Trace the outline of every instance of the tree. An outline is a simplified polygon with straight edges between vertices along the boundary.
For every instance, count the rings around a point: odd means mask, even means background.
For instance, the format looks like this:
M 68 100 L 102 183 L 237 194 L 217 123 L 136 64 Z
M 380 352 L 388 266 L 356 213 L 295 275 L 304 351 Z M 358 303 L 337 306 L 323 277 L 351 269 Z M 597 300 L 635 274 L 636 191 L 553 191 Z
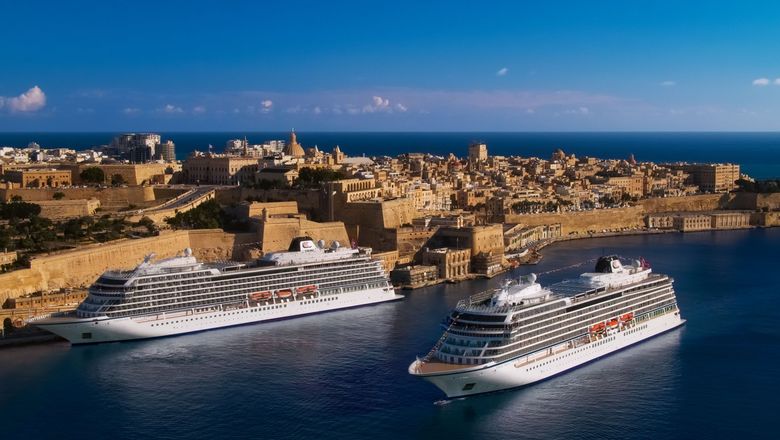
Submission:
M 333 181 L 343 179 L 347 177 L 345 173 L 341 171 L 322 168 L 308 168 L 308 167 L 300 170 L 294 186 L 304 189 L 307 188 L 319 188 L 323 182 Z
M 10 203 L 0 203 L 0 219 L 11 220 L 30 219 L 38 216 L 41 211 L 41 207 L 37 204 L 18 201 L 14 201 Z
M 120 186 L 125 184 L 126 182 L 124 178 L 121 174 L 115 174 L 111 176 L 111 185 L 114 186 Z
M 81 172 L 80 175 L 81 180 L 88 183 L 97 184 L 101 184 L 105 182 L 105 173 L 101 168 L 97 167 L 88 167 Z
M 138 222 L 138 226 L 142 226 L 146 228 L 150 234 L 151 233 L 155 232 L 156 228 L 154 221 L 150 218 L 146 216 L 143 216 Z
M 66 195 L 62 192 L 58 192 L 60 191 L 53 193 L 53 199 L 56 200 L 60 200 L 64 198 L 65 196 Z

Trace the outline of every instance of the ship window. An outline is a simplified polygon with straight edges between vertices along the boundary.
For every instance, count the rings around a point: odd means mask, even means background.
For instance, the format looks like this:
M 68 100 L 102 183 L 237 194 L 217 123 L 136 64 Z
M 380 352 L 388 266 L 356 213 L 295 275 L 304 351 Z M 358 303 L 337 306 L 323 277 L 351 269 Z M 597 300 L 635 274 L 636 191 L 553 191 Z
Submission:
M 463 386 L 462 391 L 468 391 L 473 389 L 475 385 L 475 383 L 469 383 Z
M 81 334 L 83 340 L 84 339 L 91 339 L 92 337 L 92 333 L 90 332 L 86 332 Z

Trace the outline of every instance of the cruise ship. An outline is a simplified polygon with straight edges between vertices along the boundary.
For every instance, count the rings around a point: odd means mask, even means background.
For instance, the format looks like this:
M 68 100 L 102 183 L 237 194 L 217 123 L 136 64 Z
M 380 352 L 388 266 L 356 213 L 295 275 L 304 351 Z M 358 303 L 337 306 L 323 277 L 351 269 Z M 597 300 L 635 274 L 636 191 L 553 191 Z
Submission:
M 371 248 L 342 248 L 337 241 L 326 247 L 323 241 L 316 243 L 308 236 L 293 239 L 288 252 L 269 253 L 252 264 L 231 262 L 211 263 L 198 262 L 189 248 L 178 256 L 158 261 L 151 255 L 131 271 L 108 271 L 102 274 L 89 289 L 87 298 L 72 312 L 35 318 L 29 323 L 61 336 L 75 344 L 130 340 L 168 336 L 360 306 L 399 299 L 379 261 L 371 258 Z
M 431 382 L 451 398 L 493 392 L 527 385 L 558 374 L 684 324 L 677 304 L 672 277 L 654 273 L 644 260 L 623 264 L 617 255 L 598 258 L 594 272 L 584 273 L 577 278 L 542 287 L 533 274 L 505 284 L 502 288 L 479 293 L 459 302 L 443 324 L 445 332 L 427 355 L 414 361 L 408 368 L 409 373 Z

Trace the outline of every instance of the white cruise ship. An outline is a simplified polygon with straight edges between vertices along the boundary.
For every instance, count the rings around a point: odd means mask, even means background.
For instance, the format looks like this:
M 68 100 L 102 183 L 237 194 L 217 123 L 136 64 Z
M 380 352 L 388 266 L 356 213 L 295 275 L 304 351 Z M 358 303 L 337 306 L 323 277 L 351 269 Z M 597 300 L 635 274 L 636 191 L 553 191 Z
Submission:
M 132 271 L 107 271 L 91 286 L 87 297 L 74 312 L 53 315 L 32 319 L 30 323 L 59 335 L 76 344 L 127 340 L 160 337 L 354 307 L 399 299 L 379 261 L 371 259 L 371 250 L 367 248 L 352 249 L 340 247 L 336 241 L 327 249 L 324 242 L 314 243 L 308 236 L 293 240 L 288 252 L 270 253 L 254 264 L 230 263 L 201 263 L 196 260 L 188 248 L 182 256 L 156 261 L 151 254 Z
M 636 261 L 625 267 L 617 256 L 600 257 L 593 272 L 543 288 L 532 274 L 517 282 L 506 284 L 503 288 L 478 294 L 460 302 L 442 325 L 447 329 L 428 355 L 413 362 L 408 369 L 410 374 L 424 378 L 438 387 L 450 398 L 497 391 L 527 385 L 555 375 L 682 325 L 685 321 L 680 316 L 671 278 L 665 275 L 654 274 L 647 263 Z

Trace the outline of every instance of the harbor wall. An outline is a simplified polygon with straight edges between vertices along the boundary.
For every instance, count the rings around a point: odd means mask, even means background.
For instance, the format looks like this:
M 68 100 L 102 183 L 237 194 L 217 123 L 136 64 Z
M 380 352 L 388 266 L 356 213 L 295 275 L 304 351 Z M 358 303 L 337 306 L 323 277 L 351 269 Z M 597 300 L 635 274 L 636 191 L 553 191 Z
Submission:
M 0 302 L 29 293 L 65 288 L 85 287 L 91 284 L 100 274 L 109 269 L 131 269 L 141 262 L 146 255 L 154 252 L 158 258 L 170 257 L 188 247 L 192 248 L 195 256 L 206 261 L 234 259 L 239 259 L 257 240 L 257 234 L 232 234 L 215 228 L 215 230 L 165 231 L 158 236 L 134 240 L 124 239 L 109 243 L 89 245 L 73 250 L 64 251 L 36 257 L 32 259 L 30 268 L 17 270 L 0 275 Z

